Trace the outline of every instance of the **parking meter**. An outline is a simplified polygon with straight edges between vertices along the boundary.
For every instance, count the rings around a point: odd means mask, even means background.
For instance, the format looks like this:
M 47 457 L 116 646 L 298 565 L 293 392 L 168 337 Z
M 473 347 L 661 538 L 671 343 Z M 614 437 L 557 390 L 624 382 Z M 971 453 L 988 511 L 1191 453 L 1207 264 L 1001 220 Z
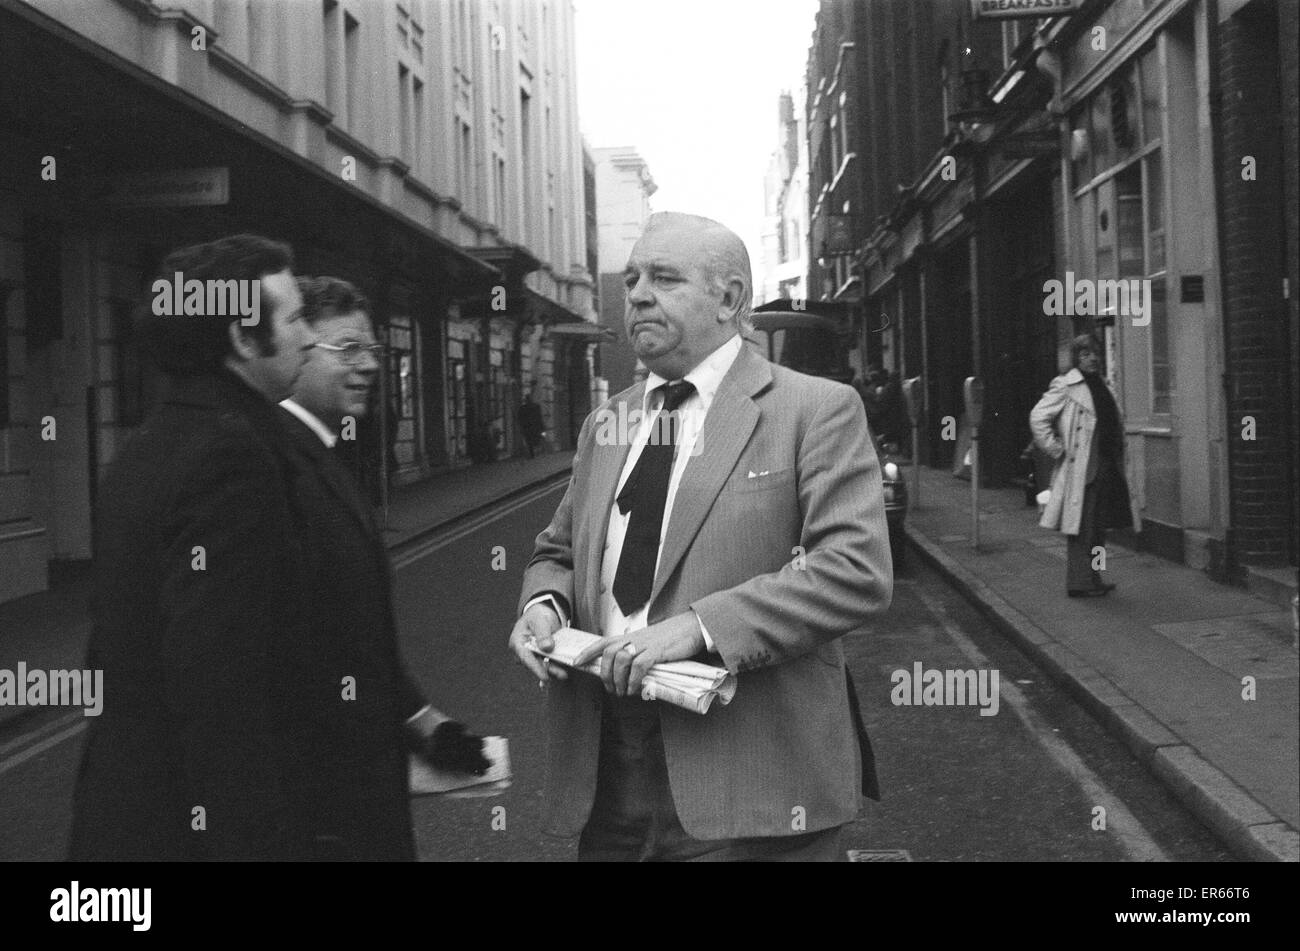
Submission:
M 921 378 L 917 376 L 906 380 L 901 384 L 908 414 L 914 428 L 918 426 L 922 411 L 923 394 L 921 388 Z
M 963 393 L 967 418 L 969 424 L 973 430 L 977 430 L 982 423 L 982 417 L 984 405 L 984 384 L 978 377 L 967 377 L 963 385 Z
M 979 548 L 979 429 L 981 425 L 984 406 L 984 385 L 979 378 L 972 376 L 964 380 L 963 393 L 966 416 L 970 428 L 971 482 L 971 534 L 973 547 Z
M 906 380 L 902 384 L 903 395 L 911 426 L 912 488 L 908 498 L 908 510 L 919 502 L 920 487 L 919 444 L 919 430 L 924 398 L 921 377 L 917 376 Z

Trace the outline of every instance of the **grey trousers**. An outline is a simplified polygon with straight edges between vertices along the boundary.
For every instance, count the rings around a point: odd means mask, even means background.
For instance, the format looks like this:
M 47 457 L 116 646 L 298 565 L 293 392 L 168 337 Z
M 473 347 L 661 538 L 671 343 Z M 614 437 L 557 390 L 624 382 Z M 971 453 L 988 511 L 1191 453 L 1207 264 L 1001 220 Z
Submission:
M 654 705 L 636 698 L 613 698 L 605 695 L 596 797 L 592 812 L 578 843 L 579 862 L 693 861 L 698 862 L 787 861 L 819 862 L 844 860 L 839 827 L 788 836 L 716 840 L 701 840 L 690 837 L 681 825 L 671 793 L 657 710 Z

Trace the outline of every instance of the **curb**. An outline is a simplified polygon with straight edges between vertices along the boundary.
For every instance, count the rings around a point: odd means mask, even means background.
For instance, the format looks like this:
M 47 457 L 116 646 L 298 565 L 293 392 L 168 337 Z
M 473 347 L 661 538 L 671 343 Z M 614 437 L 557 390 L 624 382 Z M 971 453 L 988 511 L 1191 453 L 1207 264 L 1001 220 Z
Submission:
M 431 536 L 457 523 L 486 512 L 506 501 L 511 500 L 550 482 L 557 481 L 562 477 L 567 480 L 571 477 L 572 465 L 551 472 L 547 475 L 516 486 L 503 494 L 481 504 L 459 511 L 440 520 L 420 528 L 407 537 L 385 542 L 385 549 L 391 553 L 403 548 L 415 545 L 426 540 Z
M 1300 862 L 1300 834 L 1272 813 L 1087 662 L 1046 633 L 923 534 L 910 525 L 905 528 L 909 543 L 988 619 L 1057 681 L 1112 734 L 1124 742 L 1137 758 L 1157 778 L 1241 860 Z
M 385 542 L 385 549 L 391 556 L 402 549 L 415 545 L 454 524 L 484 513 L 502 502 L 518 497 L 531 490 L 562 477 L 569 478 L 572 470 L 571 465 L 512 488 L 504 494 L 484 503 L 457 512 L 421 528 L 406 538 Z M 14 711 L 8 715 L 0 714 L 0 729 L 10 731 L 23 729 L 26 723 L 34 721 L 40 714 L 51 708 L 43 707 L 20 708 L 19 707 L 0 707 L 0 711 Z

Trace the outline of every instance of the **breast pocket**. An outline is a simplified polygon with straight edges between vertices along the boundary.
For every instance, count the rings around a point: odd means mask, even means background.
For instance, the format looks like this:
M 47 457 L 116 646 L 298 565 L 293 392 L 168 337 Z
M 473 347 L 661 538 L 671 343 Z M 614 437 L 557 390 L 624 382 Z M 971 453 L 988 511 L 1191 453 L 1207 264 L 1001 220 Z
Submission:
M 741 494 L 748 493 L 761 493 L 789 486 L 794 478 L 795 471 L 792 467 L 777 471 L 748 469 L 742 469 L 735 473 L 727 483 L 726 488 L 729 493 Z

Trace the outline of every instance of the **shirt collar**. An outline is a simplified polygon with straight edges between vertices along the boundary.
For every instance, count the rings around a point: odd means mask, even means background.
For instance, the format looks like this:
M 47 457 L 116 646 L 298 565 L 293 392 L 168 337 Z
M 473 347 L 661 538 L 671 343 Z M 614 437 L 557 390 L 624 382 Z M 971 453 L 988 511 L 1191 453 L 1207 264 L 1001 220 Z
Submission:
M 287 410 L 299 419 L 313 431 L 327 447 L 332 449 L 335 445 L 338 438 L 319 418 L 296 402 L 291 398 L 287 398 L 280 402 L 280 406 Z
M 715 393 L 740 352 L 744 340 L 739 334 L 735 334 L 706 357 L 682 378 L 692 384 L 701 400 L 702 407 L 707 414 Z M 646 377 L 643 407 L 647 406 L 650 398 L 655 389 L 669 381 L 653 372 L 649 372 Z

